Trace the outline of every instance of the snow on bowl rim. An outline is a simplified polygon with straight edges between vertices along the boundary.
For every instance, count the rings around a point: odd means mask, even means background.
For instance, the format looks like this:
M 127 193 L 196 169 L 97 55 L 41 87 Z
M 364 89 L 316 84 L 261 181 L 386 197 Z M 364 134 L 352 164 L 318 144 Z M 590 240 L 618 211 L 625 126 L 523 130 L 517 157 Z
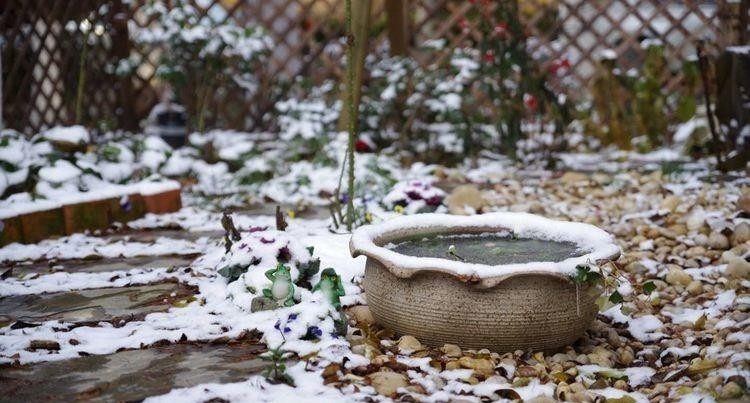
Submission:
M 617 259 L 621 251 L 614 241 L 614 237 L 598 227 L 584 223 L 555 220 L 529 213 L 495 212 L 480 215 L 464 216 L 432 213 L 398 217 L 376 225 L 366 225 L 355 230 L 350 241 L 350 251 L 353 257 L 364 255 L 377 261 L 397 277 L 408 278 L 419 272 L 427 271 L 451 274 L 463 281 L 475 283 L 482 287 L 492 287 L 513 276 L 529 274 L 546 274 L 566 279 L 575 274 L 576 266 Z M 556 262 L 537 262 L 491 265 L 454 261 L 442 258 L 409 256 L 392 251 L 382 246 L 394 241 L 413 236 L 447 234 L 477 234 L 509 230 L 519 237 L 551 241 L 575 243 L 586 254 Z

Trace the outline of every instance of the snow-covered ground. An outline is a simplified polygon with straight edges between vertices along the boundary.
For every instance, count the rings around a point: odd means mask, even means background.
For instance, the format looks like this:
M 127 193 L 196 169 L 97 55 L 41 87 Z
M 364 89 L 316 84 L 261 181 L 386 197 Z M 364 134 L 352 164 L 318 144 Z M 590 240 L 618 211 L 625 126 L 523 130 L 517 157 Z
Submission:
M 10 276 L 0 281 L 0 298 L 45 293 L 176 281 L 198 288 L 195 297 L 167 310 L 122 323 L 74 324 L 52 319 L 34 327 L 0 327 L 0 360 L 6 365 L 70 359 L 86 354 L 111 354 L 124 349 L 147 348 L 157 342 L 218 341 L 242 337 L 249 331 L 258 332 L 269 349 L 278 347 L 296 354 L 286 369 L 296 386 L 273 384 L 260 373 L 238 383 L 201 384 L 150 397 L 149 401 L 204 401 L 215 398 L 237 401 L 381 401 L 412 399 L 423 401 L 551 398 L 585 402 L 598 396 L 625 401 L 710 401 L 720 398 L 746 398 L 750 342 L 750 265 L 749 182 L 745 177 L 723 180 L 701 163 L 665 176 L 659 171 L 628 169 L 647 160 L 656 169 L 664 155 L 562 155 L 563 164 L 581 171 L 554 172 L 528 167 L 516 167 L 503 160 L 481 160 L 477 169 L 418 165 L 402 170 L 386 158 L 368 154 L 359 158 L 358 171 L 378 189 L 356 201 L 373 223 L 381 222 L 431 206 L 439 211 L 511 211 L 531 212 L 553 218 L 591 223 L 612 233 L 624 253 L 616 265 L 617 288 L 625 301 L 607 305 L 582 340 L 556 353 L 461 350 L 460 346 L 425 346 L 408 335 L 398 338 L 371 325 L 361 285 L 365 259 L 349 256 L 349 234 L 333 229 L 329 218 L 287 218 L 289 225 L 283 233 L 273 231 L 276 217 L 236 212 L 233 220 L 242 237 L 227 256 L 223 238 L 206 235 L 222 230 L 219 200 L 203 191 L 233 175 L 198 173 L 198 185 L 183 192 L 189 205 L 176 213 L 148 216 L 129 224 L 133 237 L 75 235 L 28 245 L 15 244 L 0 248 L 0 261 L 15 266 Z M 340 302 L 350 314 L 349 331 L 342 337 L 335 333 L 336 310 L 317 292 L 296 286 L 294 305 L 251 313 L 248 304 L 266 283 L 262 272 L 269 271 L 284 248 L 291 255 L 292 277 L 297 277 L 303 264 L 319 257 L 320 269 L 333 268 L 341 279 L 345 293 Z M 201 254 L 188 268 L 144 267 L 107 272 L 61 272 L 24 276 L 21 262 L 91 258 L 117 259 L 135 256 L 196 255 Z M 273 180 L 246 191 L 274 193 L 291 206 L 319 204 L 335 191 L 337 172 L 311 164 L 297 167 L 311 182 Z M 218 268 L 255 256 L 262 263 L 237 280 L 218 275 Z M 367 163 L 381 161 L 399 183 L 378 182 Z M 195 240 L 175 239 L 157 234 L 164 228 L 195 233 Z M 416 180 L 444 190 L 422 194 L 411 188 Z M 457 185 L 475 186 L 479 199 L 459 195 Z M 57 341 L 58 349 L 29 348 L 35 340 Z M 152 240 L 142 241 L 138 231 L 154 232 Z M 644 292 L 644 284 L 651 282 L 655 289 Z M 319 272 L 311 280 L 312 285 L 320 280 Z M 312 256 L 303 248 L 313 246 Z

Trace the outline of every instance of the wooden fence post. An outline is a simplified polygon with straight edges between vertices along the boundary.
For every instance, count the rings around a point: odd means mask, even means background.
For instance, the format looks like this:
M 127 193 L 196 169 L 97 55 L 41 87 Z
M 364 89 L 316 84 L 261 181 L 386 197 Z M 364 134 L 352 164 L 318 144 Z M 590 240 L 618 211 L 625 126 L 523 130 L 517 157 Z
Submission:
M 392 56 L 404 56 L 408 55 L 409 42 L 408 13 L 407 7 L 409 2 L 408 0 L 385 0 L 385 8 L 387 16 L 387 20 L 388 36 L 390 44 L 390 51 Z

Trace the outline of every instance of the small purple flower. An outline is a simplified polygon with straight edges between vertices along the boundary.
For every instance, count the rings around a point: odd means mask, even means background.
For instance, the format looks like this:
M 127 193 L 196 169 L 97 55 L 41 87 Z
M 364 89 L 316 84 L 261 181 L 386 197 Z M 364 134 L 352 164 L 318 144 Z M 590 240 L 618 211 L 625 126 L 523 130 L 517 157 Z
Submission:
M 245 243 L 241 243 L 243 244 L 240 244 L 239 248 L 242 249 L 246 248 L 248 245 Z
M 421 200 L 422 198 L 422 196 L 418 191 L 414 190 L 410 190 L 406 192 L 406 195 L 412 200 Z
M 265 227 L 255 226 L 252 227 L 251 226 L 248 232 L 252 233 L 257 232 L 258 232 L 262 231 L 266 229 Z
M 345 204 L 348 202 L 348 194 L 345 193 L 340 195 L 340 203 Z
M 441 196 L 433 196 L 426 199 L 425 200 L 427 204 L 427 205 L 434 206 L 438 206 L 442 203 L 443 197 Z
M 289 327 L 284 327 L 284 328 L 283 332 L 286 333 L 287 333 L 291 332 L 291 328 Z
M 275 329 L 279 330 L 280 328 L 280 320 L 277 320 L 277 321 L 274 326 Z
M 289 321 L 293 321 L 297 319 L 298 315 L 297 313 L 293 313 L 289 315 L 288 318 Z
M 319 327 L 315 326 L 310 326 L 312 327 L 308 328 L 308 332 L 312 335 L 318 337 L 322 336 L 322 331 Z
M 263 237 L 262 236 L 261 241 L 262 243 L 266 244 L 270 244 L 275 242 L 275 239 L 273 238 L 267 239 L 269 238 Z
M 291 258 L 291 254 L 287 246 L 283 246 L 285 247 L 280 248 L 278 253 L 277 255 L 277 259 L 283 262 L 288 262 Z

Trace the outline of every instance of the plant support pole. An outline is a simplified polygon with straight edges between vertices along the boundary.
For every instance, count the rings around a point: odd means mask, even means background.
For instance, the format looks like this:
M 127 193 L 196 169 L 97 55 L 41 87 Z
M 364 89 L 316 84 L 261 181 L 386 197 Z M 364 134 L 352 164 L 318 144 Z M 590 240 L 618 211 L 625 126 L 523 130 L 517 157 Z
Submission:
M 347 108 L 348 144 L 347 152 L 348 160 L 348 190 L 346 220 L 347 230 L 351 231 L 353 227 L 354 217 L 354 205 L 353 201 L 354 195 L 354 153 L 355 133 L 356 127 L 355 123 L 356 119 L 356 111 L 354 99 L 354 48 L 356 41 L 353 31 L 352 22 L 352 0 L 346 0 L 347 47 L 347 100 L 346 104 Z

